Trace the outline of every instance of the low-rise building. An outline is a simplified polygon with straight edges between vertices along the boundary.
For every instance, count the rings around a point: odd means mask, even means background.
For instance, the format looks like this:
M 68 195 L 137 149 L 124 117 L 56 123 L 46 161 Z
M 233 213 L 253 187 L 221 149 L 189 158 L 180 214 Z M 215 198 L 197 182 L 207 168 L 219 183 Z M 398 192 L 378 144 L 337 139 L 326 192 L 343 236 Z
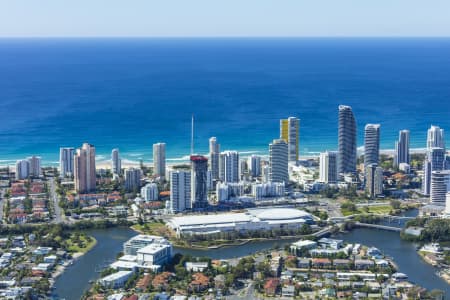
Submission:
M 107 276 L 100 279 L 99 282 L 103 287 L 111 289 L 115 289 L 122 288 L 130 277 L 133 275 L 133 271 L 121 271 L 117 272 Z
M 202 272 L 209 267 L 207 262 L 186 262 L 185 265 L 187 271 L 192 272 Z

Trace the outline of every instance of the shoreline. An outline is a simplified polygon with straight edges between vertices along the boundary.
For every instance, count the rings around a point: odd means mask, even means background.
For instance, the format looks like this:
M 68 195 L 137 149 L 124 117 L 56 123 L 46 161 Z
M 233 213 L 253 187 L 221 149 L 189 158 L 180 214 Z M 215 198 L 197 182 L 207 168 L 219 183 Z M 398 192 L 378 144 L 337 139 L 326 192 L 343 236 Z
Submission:
M 140 165 L 139 157 L 129 155 L 125 154 L 121 155 L 123 168 L 136 167 Z M 98 152 L 96 160 L 96 167 L 98 168 L 111 169 L 110 165 L 109 154 L 99 153 Z M 252 155 L 257 155 L 263 158 L 268 158 L 268 149 L 262 150 L 243 150 L 241 151 L 237 150 L 242 158 L 248 157 Z M 169 167 L 181 164 L 189 163 L 189 154 L 181 157 L 167 157 L 166 164 Z M 13 158 L 0 160 L 0 167 L 9 167 L 14 170 L 16 161 L 32 155 L 30 154 L 16 159 Z M 45 157 L 38 153 L 34 154 L 43 157 L 42 167 L 56 167 L 59 165 L 59 161 L 53 160 L 49 161 L 45 159 Z M 320 156 L 320 151 L 315 152 L 308 152 L 306 155 L 300 155 L 300 159 L 316 159 Z M 426 148 L 410 148 L 410 154 L 423 154 L 426 152 Z M 393 155 L 396 149 L 380 149 L 380 154 Z M 146 166 L 152 165 L 152 159 L 144 159 L 142 163 Z M 358 155 L 362 155 L 363 149 L 358 146 Z M 142 157 L 147 157 L 151 158 L 151 152 L 142 155 Z M 202 154 L 208 156 L 208 153 L 204 154 Z
M 91 237 L 93 240 L 92 244 L 90 245 L 89 249 L 85 249 L 87 250 L 83 252 L 75 252 L 71 254 L 72 258 L 69 260 L 67 260 L 67 264 L 59 265 L 59 264 L 55 267 L 55 271 L 51 273 L 51 274 L 50 278 L 54 281 L 61 275 L 66 271 L 66 268 L 71 266 L 72 265 L 83 256 L 92 250 L 97 244 L 97 240 L 92 236 Z M 54 282 L 50 285 L 53 286 Z

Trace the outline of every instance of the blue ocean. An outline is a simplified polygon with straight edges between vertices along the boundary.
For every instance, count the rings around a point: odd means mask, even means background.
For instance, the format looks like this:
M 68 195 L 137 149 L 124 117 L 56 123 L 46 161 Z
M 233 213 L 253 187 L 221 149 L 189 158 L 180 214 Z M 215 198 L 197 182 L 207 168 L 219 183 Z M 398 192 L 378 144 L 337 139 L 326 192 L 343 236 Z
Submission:
M 56 163 L 60 146 L 79 146 L 86 141 L 95 145 L 100 159 L 108 159 L 112 148 L 118 147 L 124 159 L 151 161 L 153 142 L 166 142 L 169 161 L 181 160 L 189 154 L 191 114 L 195 116 L 195 150 L 199 153 L 207 153 L 209 136 L 216 136 L 222 148 L 266 155 L 269 141 L 279 136 L 279 119 L 295 115 L 301 119 L 300 140 L 301 156 L 337 148 L 337 117 L 339 104 L 352 105 L 358 124 L 358 146 L 363 144 L 363 128 L 366 123 L 381 123 L 381 147 L 392 150 L 400 129 L 411 129 L 411 147 L 425 148 L 426 130 L 432 123 L 450 131 L 450 39 L 254 39 L 0 39 L 0 165 L 11 164 L 16 160 L 33 154 L 41 155 L 45 163 Z

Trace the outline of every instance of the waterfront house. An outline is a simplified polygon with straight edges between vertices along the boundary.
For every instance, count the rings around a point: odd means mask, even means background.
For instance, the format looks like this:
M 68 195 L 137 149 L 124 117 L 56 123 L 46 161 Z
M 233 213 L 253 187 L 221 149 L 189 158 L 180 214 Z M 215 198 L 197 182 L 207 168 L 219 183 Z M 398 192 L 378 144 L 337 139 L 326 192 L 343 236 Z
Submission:
M 309 240 L 301 240 L 294 243 L 290 246 L 290 251 L 296 255 L 297 256 L 301 256 L 307 253 L 307 251 L 313 249 L 317 248 L 317 242 Z
M 274 296 L 276 295 L 279 283 L 279 279 L 277 278 L 271 278 L 267 279 L 264 285 L 264 289 L 266 296 Z
M 372 257 L 374 259 L 379 259 L 383 258 L 383 255 L 379 249 L 374 247 L 371 247 L 367 249 L 367 256 Z
M 383 259 L 377 259 L 379 260 L 375 260 L 375 264 L 377 267 L 378 268 L 382 269 L 389 268 L 389 262 L 387 260 Z
M 328 248 L 336 250 L 342 247 L 343 245 L 343 240 L 332 239 L 328 238 L 321 238 L 318 242 L 321 247 L 326 249 L 327 248 Z

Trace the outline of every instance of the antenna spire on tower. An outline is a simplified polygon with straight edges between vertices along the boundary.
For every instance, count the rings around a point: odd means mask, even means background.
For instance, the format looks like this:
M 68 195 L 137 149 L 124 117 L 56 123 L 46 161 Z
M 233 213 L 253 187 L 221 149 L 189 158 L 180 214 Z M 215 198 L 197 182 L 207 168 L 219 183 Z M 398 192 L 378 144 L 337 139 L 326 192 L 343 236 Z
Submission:
M 191 155 L 195 154 L 194 153 L 194 116 L 192 113 L 191 126 Z

